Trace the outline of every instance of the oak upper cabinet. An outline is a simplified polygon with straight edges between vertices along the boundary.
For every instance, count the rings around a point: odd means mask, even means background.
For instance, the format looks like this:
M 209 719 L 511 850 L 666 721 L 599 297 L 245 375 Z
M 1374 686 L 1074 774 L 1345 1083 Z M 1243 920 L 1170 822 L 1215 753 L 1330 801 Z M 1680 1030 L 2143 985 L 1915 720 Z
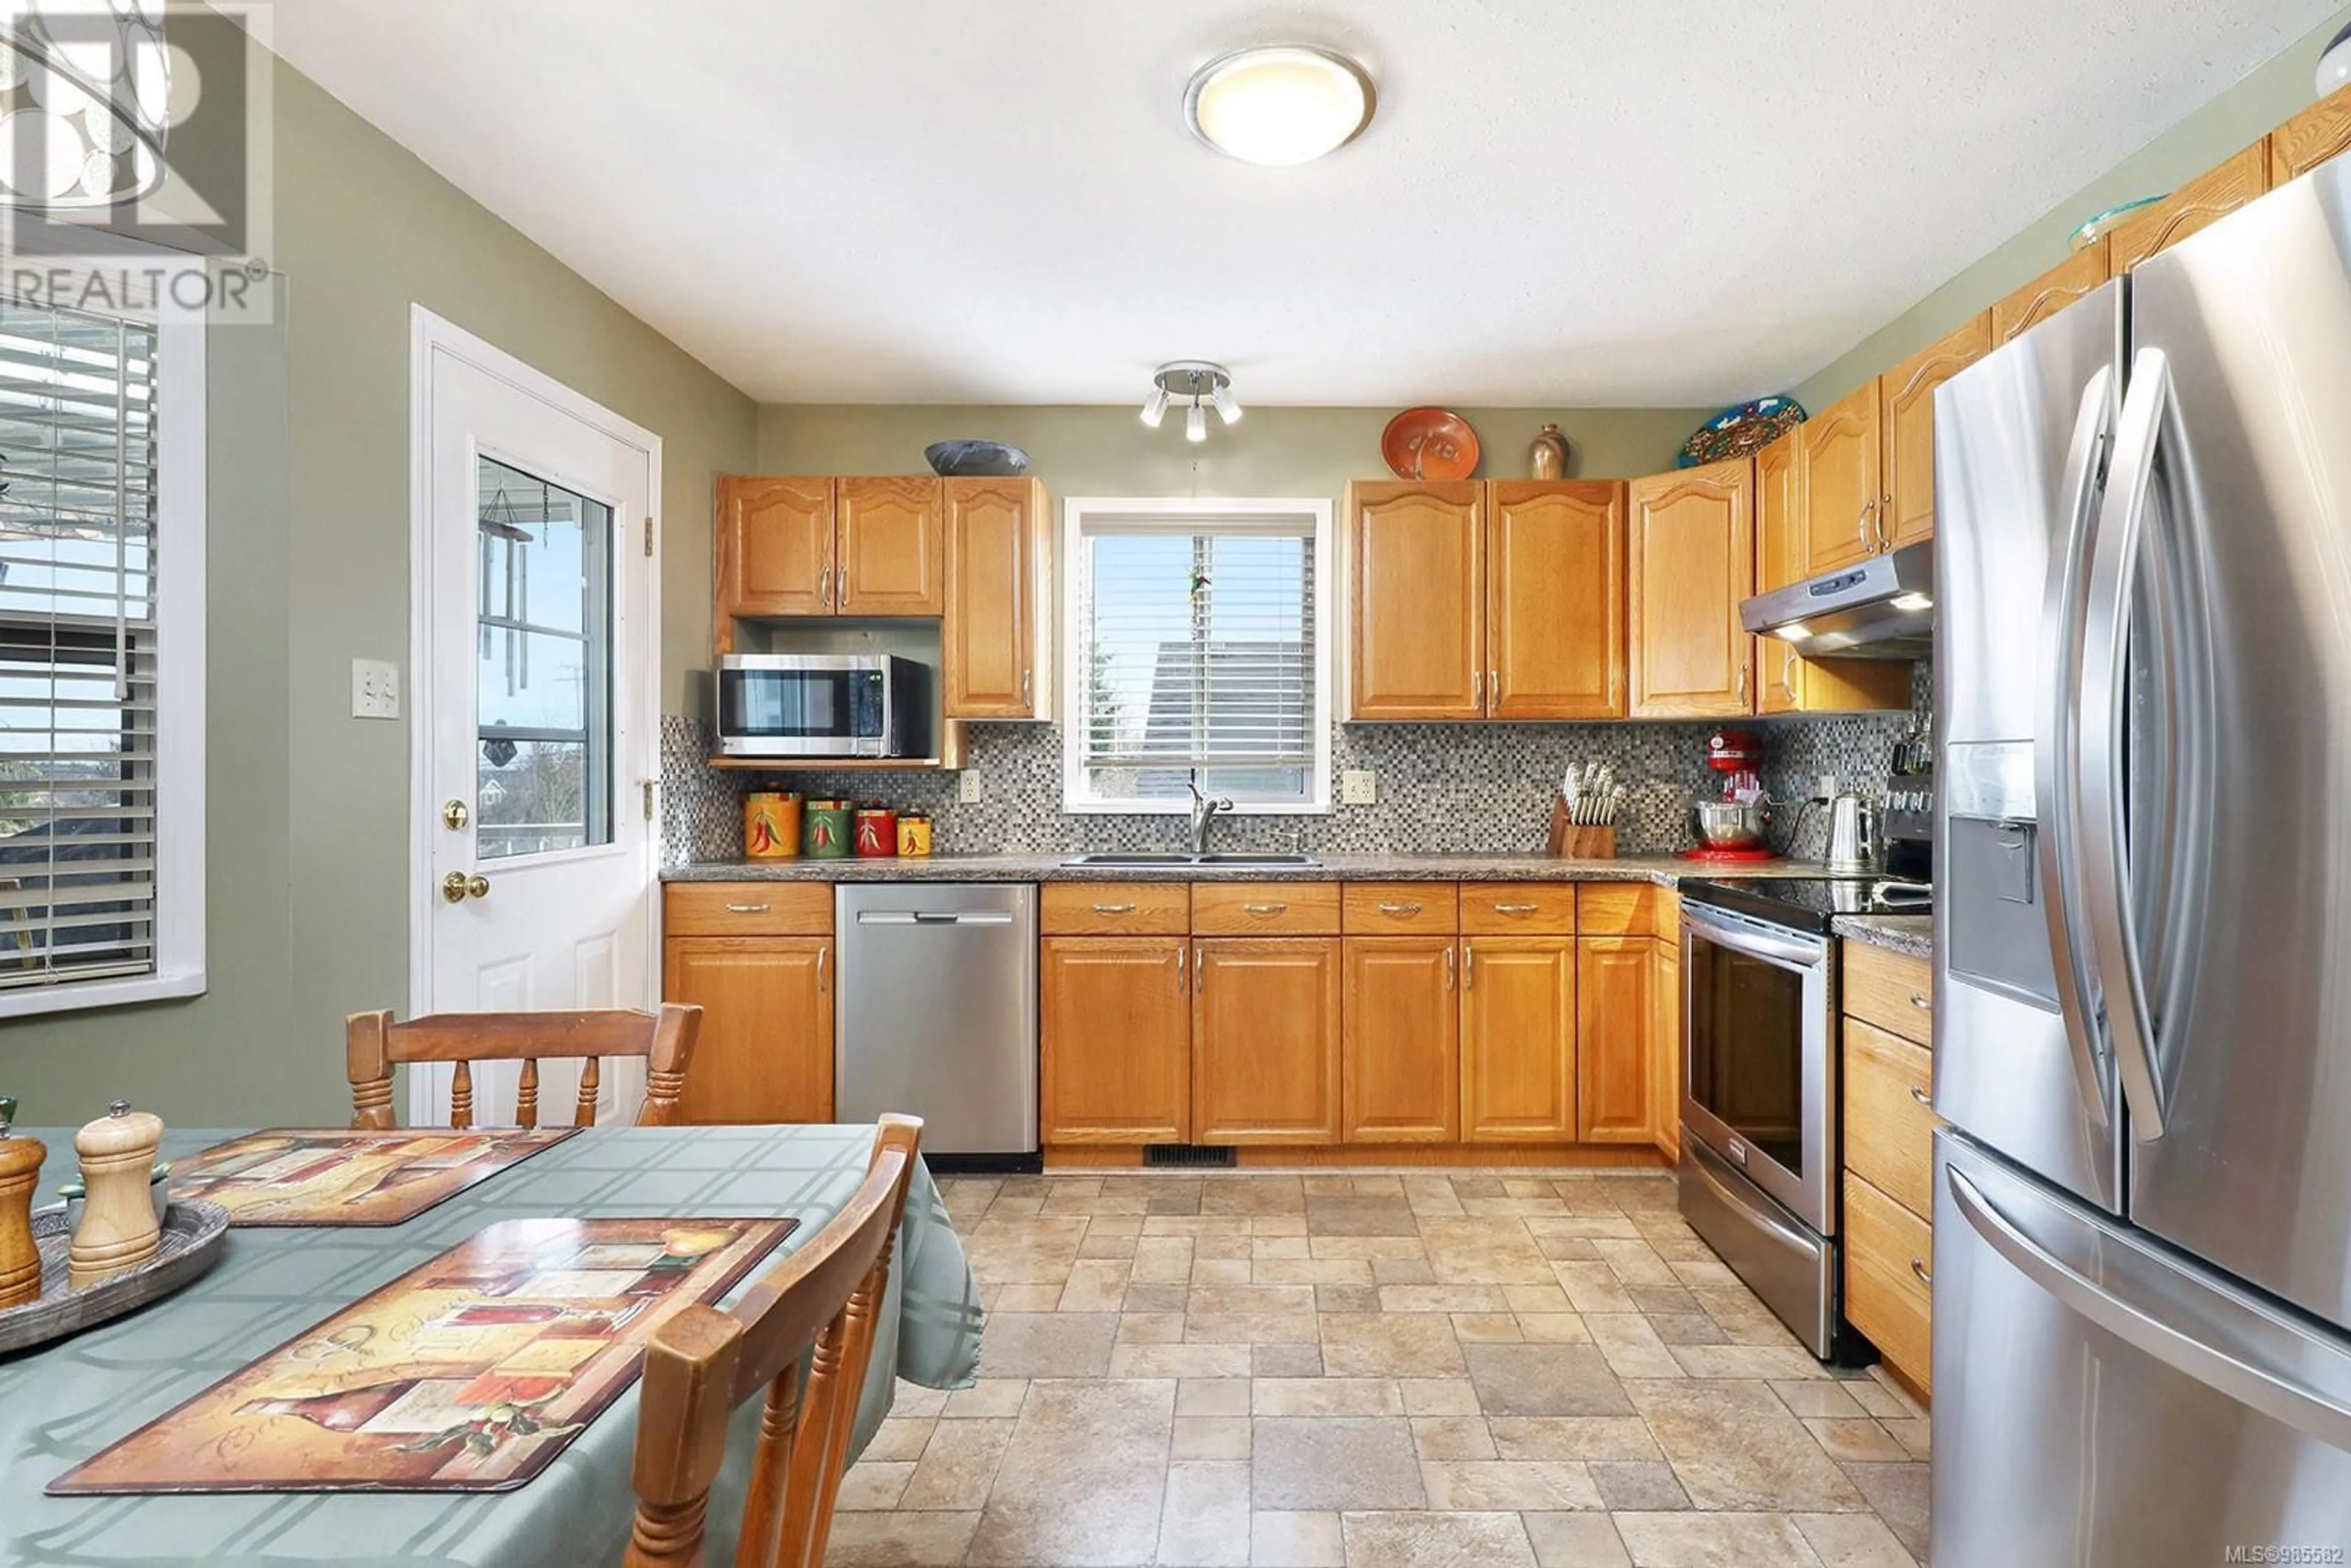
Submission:
M 1457 1142 L 1459 1124 L 1459 1010 L 1457 997 L 1458 957 L 1453 936 L 1352 937 L 1344 939 L 1343 1137 L 1350 1143 Z
M 942 630 L 945 713 L 948 718 L 1041 719 L 1050 717 L 1051 519 L 1050 500 L 1040 482 L 1023 478 L 950 478 L 944 481 L 946 601 Z
M 1626 705 L 1625 558 L 1625 486 L 1610 481 L 1495 482 L 1487 486 L 1487 715 L 1500 719 L 1591 719 L 1624 717 Z
M 946 607 L 943 481 L 935 476 L 842 477 L 836 484 L 839 570 L 834 602 L 835 613 L 856 616 L 940 616 Z
M 828 936 L 675 936 L 664 940 L 664 999 L 702 1007 L 704 1013 L 681 1100 L 681 1118 L 691 1124 L 823 1123 L 833 1116 L 833 1050 L 832 939 Z
M 831 612 L 836 540 L 834 482 L 829 477 L 725 476 L 719 478 L 715 550 L 717 612 L 724 638 L 732 616 L 823 615 Z
M 1044 1144 L 1181 1142 L 1188 1135 L 1191 1087 L 1191 1009 L 1186 941 L 1181 936 L 1046 937 L 1040 946 L 1041 1134 Z
M 1462 943 L 1461 1040 L 1462 1138 L 1465 1142 L 1570 1142 L 1577 1136 L 1575 1007 L 1576 937 L 1558 935 L 1465 938 Z
M 1339 937 L 1204 938 L 1194 943 L 1192 1141 L 1206 1144 L 1335 1144 L 1341 1140 L 1343 1122 L 1342 942 Z
M 1854 391 L 1798 427 L 1804 526 L 1803 577 L 1811 577 L 1855 563 L 1879 552 L 1878 513 L 1880 502 L 1880 439 L 1876 385 L 1872 382 Z
M 1632 684 L 1629 714 L 1632 717 L 1706 718 L 1743 715 L 1752 711 L 1752 642 L 1740 622 L 1739 604 L 1751 593 L 1755 569 L 1752 521 L 1753 465 L 1743 458 L 1631 481 L 1628 491 L 1628 566 Z
M 1576 1034 L 1578 1136 L 1583 1142 L 1651 1144 L 1656 1140 L 1660 1114 L 1651 1058 L 1657 992 L 1656 939 L 1646 936 L 1578 938 L 1577 942 Z
M 1802 428 L 1792 429 L 1756 454 L 1754 460 L 1756 482 L 1757 592 L 1768 592 L 1802 579 L 1805 549 L 1800 447 Z M 1756 711 L 1766 715 L 1795 711 L 1798 706 L 1792 674 L 1792 645 L 1773 638 L 1758 637 L 1755 644 L 1760 686 Z
M 1454 482 L 1357 482 L 1348 486 L 1345 547 L 1349 584 L 1349 716 L 1363 720 L 1469 719 L 1482 716 L 1486 647 L 1483 486 L 1475 481 Z
M 2074 252 L 2047 272 L 1991 307 L 1991 337 L 1994 347 L 2008 342 L 2056 312 L 2102 287 L 2112 276 L 2109 235 Z
M 1991 314 L 1986 310 L 1886 373 L 1878 381 L 1883 469 L 1879 524 L 1884 549 L 1897 548 L 1931 538 L 1934 526 L 1934 391 L 1945 382 L 1985 355 L 1991 345 Z
M 2124 276 L 2146 260 L 2264 193 L 2269 187 L 2268 144 L 2259 141 L 2179 187 L 2161 201 L 2122 218 L 2111 232 L 2110 267 L 2115 276 Z
M 2351 148 L 2351 88 L 2339 89 L 2294 117 L 2267 138 L 2268 183 L 2272 189 L 2303 174 Z

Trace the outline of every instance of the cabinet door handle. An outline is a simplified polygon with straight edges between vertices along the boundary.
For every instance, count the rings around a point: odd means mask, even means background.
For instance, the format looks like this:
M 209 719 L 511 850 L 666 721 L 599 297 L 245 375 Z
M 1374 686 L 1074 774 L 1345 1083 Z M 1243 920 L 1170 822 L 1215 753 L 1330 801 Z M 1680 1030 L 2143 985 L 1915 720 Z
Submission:
M 1484 688 L 1482 672 L 1473 668 L 1472 674 L 1472 707 L 1482 713 L 1484 708 Z
M 1914 1084 L 1909 1086 L 1909 1093 L 1916 1103 L 1931 1110 L 1932 1106 L 1931 1096 L 1928 1090 L 1918 1085 Z
M 1474 988 L 1474 947 L 1466 940 L 1461 946 L 1462 966 L 1462 989 L 1467 991 Z
M 1893 530 L 1892 513 L 1894 499 L 1889 492 L 1881 496 L 1877 516 L 1877 534 L 1880 551 L 1891 549 Z
M 820 570 L 819 584 L 819 595 L 821 604 L 830 609 L 833 603 L 833 591 L 832 586 L 834 569 L 829 565 Z
M 1872 500 L 1864 505 L 1857 522 L 1857 540 L 1865 549 L 1871 549 L 1875 544 L 1876 522 L 1877 508 L 1876 501 Z
M 1488 699 L 1494 708 L 1499 708 L 1500 697 L 1500 686 L 1498 669 L 1489 668 L 1488 673 L 1487 686 Z
M 1793 671 L 1797 656 L 1794 647 L 1791 645 L 1784 650 L 1782 684 L 1784 691 L 1793 697 Z
M 828 988 L 827 973 L 831 950 L 830 943 L 819 947 L 815 973 L 816 988 L 821 993 Z
M 1287 912 L 1289 905 L 1284 902 L 1246 904 L 1242 906 L 1245 913 L 1254 915 L 1264 916 L 1279 915 Z
M 1456 988 L 1456 956 L 1453 947 L 1448 946 L 1445 952 L 1445 980 L 1446 989 L 1449 992 Z
M 1909 994 L 1910 1004 L 1917 1009 L 1932 1013 L 1932 1006 L 1930 998 L 1924 993 L 1913 992 Z
M 1097 903 L 1092 904 L 1092 908 L 1095 913 L 1105 915 L 1133 914 L 1138 906 L 1134 902 L 1117 903 Z
M 1193 961 L 1193 987 L 1195 994 L 1201 994 L 1205 992 L 1206 968 L 1204 956 L 1198 953 L 1196 946 Z
M 1179 995 L 1186 992 L 1188 981 L 1186 970 L 1186 961 L 1189 949 L 1188 945 L 1179 944 L 1177 958 L 1176 988 Z
M 738 904 L 729 903 L 725 905 L 726 912 L 732 914 L 744 915 L 762 914 L 769 912 L 771 904 L 768 903 L 751 904 Z
M 1742 706 L 1748 702 L 1750 671 L 1746 660 L 1742 658 L 1740 664 L 1737 686 L 1736 702 Z
M 1541 907 L 1540 904 L 1498 902 L 1492 907 L 1496 914 L 1513 915 L 1531 915 L 1539 913 Z
M 1024 667 L 1021 677 L 1020 689 L 1020 699 L 1025 705 L 1031 699 L 1033 677 L 1033 670 Z
M 1914 1257 L 1909 1260 L 1909 1269 L 1921 1282 L 1931 1289 L 1932 1281 L 1932 1274 L 1922 1260 Z
M 1416 915 L 1423 912 L 1424 905 L 1416 902 L 1382 902 L 1377 906 L 1379 913 L 1391 915 Z

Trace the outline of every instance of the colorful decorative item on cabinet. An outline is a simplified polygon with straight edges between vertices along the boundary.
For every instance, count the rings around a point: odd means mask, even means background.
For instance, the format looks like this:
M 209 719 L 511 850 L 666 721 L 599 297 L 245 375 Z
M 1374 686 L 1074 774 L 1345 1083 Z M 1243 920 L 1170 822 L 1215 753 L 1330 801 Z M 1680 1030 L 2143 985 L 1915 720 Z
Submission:
M 30 1227 L 30 1206 L 34 1188 L 47 1153 L 46 1145 L 35 1138 L 10 1135 L 17 1101 L 0 1097 L 0 1310 L 39 1300 L 42 1293 L 42 1261 Z
M 797 858 L 801 852 L 801 798 L 798 793 L 764 791 L 747 794 L 744 799 L 744 855 L 748 860 Z
M 1808 418 L 1805 409 L 1791 396 L 1774 394 L 1729 407 L 1705 423 L 1689 437 L 1677 455 L 1677 466 L 1690 467 L 1745 456 L 1759 451 Z
M 847 800 L 813 800 L 806 802 L 803 810 L 803 852 L 809 859 L 831 860 L 849 858 L 852 852 L 852 806 Z
M 897 821 L 897 852 L 902 857 L 929 857 L 933 852 L 933 825 L 930 818 L 921 811 L 904 810 L 899 813 Z
M 1467 421 L 1451 411 L 1432 407 L 1417 407 L 1395 415 L 1384 430 L 1381 444 L 1382 456 L 1396 477 L 1408 480 L 1457 480 L 1471 477 L 1480 456 L 1479 440 Z
M 896 815 L 893 810 L 884 807 L 866 807 L 855 810 L 853 829 L 855 853 L 858 858 L 893 858 L 898 852 Z
M 1564 478 L 1569 456 L 1569 444 L 1556 423 L 1545 423 L 1529 447 L 1529 476 L 1535 481 L 1556 481 Z
M 111 1275 L 139 1266 L 153 1257 L 161 1245 L 161 1228 L 150 1185 L 164 1124 L 152 1113 L 133 1112 L 127 1101 L 116 1101 L 105 1115 L 86 1124 L 74 1138 L 86 1196 L 82 1217 L 74 1232 L 70 1250 L 70 1284 L 78 1291 Z
M 2167 199 L 2164 194 L 2157 194 L 2125 202 L 2107 208 L 2076 227 L 2068 236 L 2068 251 L 2077 252 L 2086 248 L 2106 235 L 2123 219 L 2141 209 Z

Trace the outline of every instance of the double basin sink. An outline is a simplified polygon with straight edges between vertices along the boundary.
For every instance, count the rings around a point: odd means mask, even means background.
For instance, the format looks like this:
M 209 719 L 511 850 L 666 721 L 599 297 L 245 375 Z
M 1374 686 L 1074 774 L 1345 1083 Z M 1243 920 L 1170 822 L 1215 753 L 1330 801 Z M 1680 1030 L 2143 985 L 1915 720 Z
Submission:
M 1192 866 L 1232 868 L 1293 868 L 1319 866 L 1320 861 L 1301 853 L 1207 852 L 1109 852 L 1080 855 L 1064 860 L 1061 864 L 1071 867 L 1165 869 Z

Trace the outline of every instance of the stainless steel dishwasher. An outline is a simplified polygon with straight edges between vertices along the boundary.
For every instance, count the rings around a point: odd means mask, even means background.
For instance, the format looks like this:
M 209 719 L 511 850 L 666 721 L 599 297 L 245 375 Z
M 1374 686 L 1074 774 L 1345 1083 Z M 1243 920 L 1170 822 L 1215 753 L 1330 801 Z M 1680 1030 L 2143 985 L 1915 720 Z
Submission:
M 1039 1119 L 1038 889 L 1029 883 L 840 883 L 836 893 L 836 929 L 840 946 L 835 1043 L 836 1119 L 866 1122 L 893 1111 L 924 1118 L 923 1152 L 935 1164 L 955 1168 L 1040 1169 Z

